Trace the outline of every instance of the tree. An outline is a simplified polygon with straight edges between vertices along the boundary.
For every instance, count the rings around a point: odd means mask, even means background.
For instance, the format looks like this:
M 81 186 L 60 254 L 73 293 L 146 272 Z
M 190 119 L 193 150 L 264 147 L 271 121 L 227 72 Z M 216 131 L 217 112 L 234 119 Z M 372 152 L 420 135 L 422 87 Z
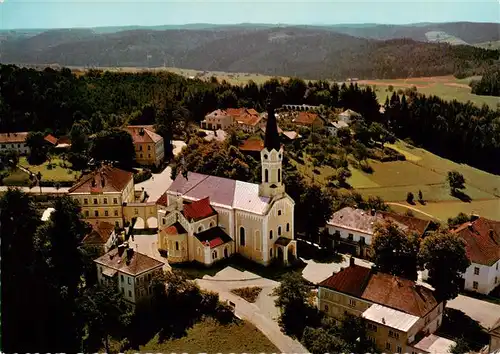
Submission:
M 388 88 L 388 90 L 389 92 L 393 92 L 394 88 L 394 86 L 393 85 L 389 85 Z
M 98 134 L 93 140 L 91 145 L 90 154 L 96 161 L 116 161 L 125 168 L 129 168 L 133 166 L 136 154 L 135 153 L 135 149 L 131 135 L 127 132 L 119 129 L 111 129 L 113 130 L 104 131 Z
M 418 197 L 420 202 L 424 201 L 423 200 L 423 194 L 421 190 L 419 190 L 418 193 Z
M 422 241 L 418 255 L 418 261 L 421 269 L 427 269 L 429 273 L 429 284 L 435 288 L 435 293 L 437 298 L 444 301 L 452 299 L 458 295 L 462 281 L 462 275 L 471 264 L 466 252 L 465 242 L 459 236 L 443 231 L 438 231 L 429 235 Z
M 303 231 L 308 239 L 313 239 L 313 237 L 317 237 L 319 232 L 319 228 L 325 225 L 326 221 L 331 217 L 332 211 L 332 198 L 327 192 L 322 190 L 318 185 L 305 186 L 306 187 L 297 204 L 296 208 L 300 210 L 300 214 L 296 215 L 300 218 L 295 218 L 297 229 Z
M 27 134 L 26 141 L 26 145 L 31 150 L 28 157 L 30 164 L 40 164 L 44 162 L 47 158 L 47 145 L 44 139 L 45 138 L 45 134 L 41 132 L 37 131 L 38 132 L 31 132 Z
M 279 323 L 285 333 L 294 337 L 301 338 L 305 328 L 309 326 L 316 327 L 320 325 L 321 321 L 321 316 L 316 307 L 312 306 L 308 301 L 311 289 L 306 285 L 303 278 L 298 273 L 288 273 L 283 279 L 279 286 L 273 290 L 273 295 L 278 297 L 275 301 L 275 305 L 280 308 Z
M 462 174 L 457 171 L 449 171 L 447 175 L 447 182 L 449 183 L 451 190 L 453 194 L 457 193 L 457 189 L 464 189 L 465 187 L 465 179 Z
M 410 204 L 414 204 L 414 196 L 412 192 L 408 192 L 407 195 L 406 201 Z
M 471 217 L 468 215 L 464 213 L 460 212 L 456 217 L 452 218 L 448 218 L 447 222 L 449 227 L 451 228 L 465 223 L 471 221 Z
M 11 149 L 7 149 L 9 150 L 4 150 L 0 151 L 0 165 L 4 168 L 15 169 L 19 163 L 19 154 L 17 150 Z
M 86 153 L 88 146 L 88 136 L 90 133 L 89 123 L 86 121 L 78 121 L 73 124 L 70 132 L 71 146 L 71 151 L 75 153 Z
M 110 353 L 109 337 L 121 339 L 126 332 L 125 331 L 130 324 L 133 312 L 131 307 L 126 301 L 119 290 L 116 279 L 101 285 L 95 285 L 85 290 L 82 296 L 79 300 L 78 308 L 85 322 L 85 328 L 86 336 L 83 338 L 85 350 L 90 352 L 100 349 L 100 346 L 94 347 L 95 343 L 99 342 L 103 345 L 106 352 Z
M 450 346 L 449 351 L 450 353 L 455 354 L 465 354 L 470 352 L 471 348 L 468 342 L 462 337 L 457 340 L 455 345 Z
M 419 245 L 419 240 L 417 235 L 412 233 L 408 234 L 404 233 L 395 223 L 389 222 L 385 224 L 376 224 L 375 228 L 374 237 L 372 241 L 373 259 L 376 268 L 382 272 L 408 278 L 406 279 L 417 280 L 417 257 Z
M 347 179 L 351 177 L 352 175 L 351 171 L 347 168 L 340 167 L 342 168 L 337 169 L 336 174 L 336 178 L 341 186 L 345 186 L 346 184 Z

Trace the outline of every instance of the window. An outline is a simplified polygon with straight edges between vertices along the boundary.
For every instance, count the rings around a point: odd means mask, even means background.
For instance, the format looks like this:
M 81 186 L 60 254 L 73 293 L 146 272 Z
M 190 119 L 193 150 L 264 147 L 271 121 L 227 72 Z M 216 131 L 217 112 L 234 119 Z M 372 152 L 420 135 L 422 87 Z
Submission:
M 441 314 L 441 308 L 439 305 L 438 310 L 438 315 Z
M 399 346 L 397 346 L 397 351 L 398 353 L 402 353 L 402 348 Z
M 348 235 L 348 240 L 352 240 L 351 241 L 353 240 L 353 235 L 354 234 L 350 233 Z
M 113 198 L 113 202 L 114 204 L 118 204 L 118 199 L 117 198 Z
M 272 239 L 273 239 L 273 232 L 271 229 L 269 232 L 269 238 Z
M 140 154 L 140 158 L 143 158 L 143 154 L 141 152 Z
M 177 252 L 179 249 L 179 244 L 176 240 L 175 244 L 175 248 Z
M 89 217 L 89 212 L 87 209 L 85 212 L 85 216 L 88 217 Z
M 130 289 L 128 292 L 128 296 L 131 297 L 132 297 L 132 293 Z
M 148 146 L 148 151 L 152 150 L 151 149 L 151 146 L 149 144 Z
M 373 324 L 369 323 L 368 322 L 367 327 L 368 329 L 374 332 L 377 332 L 377 326 Z
M 105 210 L 105 216 L 109 216 L 108 210 Z
M 83 201 L 86 206 L 88 203 L 88 199 L 86 198 L 84 198 L 84 201 Z
M 274 257 L 273 256 L 273 249 L 270 249 L 270 258 Z
M 98 199 L 96 198 L 93 199 L 93 204 L 96 205 L 98 204 Z
M 121 293 L 124 294 L 124 289 L 125 288 L 121 287 Z
M 136 207 L 134 210 L 134 214 L 137 215 L 138 215 L 138 210 Z
M 290 225 L 288 222 L 286 225 L 286 231 L 289 232 L 290 230 Z
M 278 169 L 278 182 L 281 182 L 281 169 Z
M 118 228 L 119 226 L 119 222 L 117 221 L 115 221 L 115 227 Z
M 124 276 L 122 275 L 119 277 L 121 278 L 121 282 L 124 282 Z
M 356 301 L 352 299 L 349 299 L 349 306 L 354 307 L 356 306 Z
M 474 281 L 473 284 L 473 289 L 477 290 L 478 288 L 478 282 Z
M 278 216 L 281 216 L 282 215 L 282 211 L 280 210 L 278 210 Z
M 118 210 L 114 210 L 114 216 L 118 216 Z
M 104 198 L 103 201 L 104 204 L 107 204 L 107 198 Z
M 245 229 L 242 227 L 240 227 L 240 244 L 241 246 L 245 246 Z
M 217 251 L 215 250 L 214 252 L 213 250 L 212 259 L 215 259 L 213 260 L 217 259 Z
M 328 312 L 329 310 L 329 306 L 328 305 L 324 305 L 324 311 Z
M 498 277 L 495 277 L 495 285 L 498 281 Z
M 199 230 L 196 232 L 201 233 L 199 232 L 203 231 L 203 225 L 200 225 L 197 230 Z
M 98 217 L 99 215 L 99 214 L 98 210 L 95 210 L 94 213 L 95 217 Z
M 148 158 L 151 158 L 151 154 L 148 154 Z
M 212 222 L 211 223 L 210 221 L 209 226 L 211 229 L 214 225 L 214 223 Z
M 479 267 L 475 267 L 474 269 L 474 273 L 475 275 L 479 275 L 480 270 Z
M 268 159 L 268 155 L 266 153 L 264 156 L 265 161 L 266 160 Z
M 391 345 L 388 341 L 386 344 L 386 350 L 390 350 L 391 349 Z
M 142 151 L 142 145 L 140 145 L 139 148 L 140 151 Z
M 268 181 L 268 171 L 266 168 L 264 172 L 265 172 L 265 183 L 269 182 Z
M 391 330 L 389 330 L 389 337 L 396 338 L 394 339 L 399 339 L 399 333 L 395 332 Z
M 363 244 L 367 243 L 365 241 L 365 237 L 364 236 L 360 236 L 360 241 L 358 241 L 362 244 Z
M 128 284 L 131 285 L 131 277 L 127 277 L 128 281 Z
M 278 228 L 278 236 L 281 236 L 282 232 L 282 229 L 280 225 Z

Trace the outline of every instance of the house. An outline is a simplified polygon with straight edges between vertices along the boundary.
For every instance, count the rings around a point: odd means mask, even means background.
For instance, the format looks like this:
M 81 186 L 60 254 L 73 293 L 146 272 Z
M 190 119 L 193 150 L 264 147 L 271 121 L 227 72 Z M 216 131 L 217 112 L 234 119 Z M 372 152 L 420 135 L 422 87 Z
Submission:
M 91 231 L 86 235 L 82 241 L 83 246 L 87 249 L 91 249 L 97 251 L 101 254 L 107 253 L 115 243 L 117 238 L 115 231 L 115 226 L 107 222 L 104 221 L 92 224 L 91 225 Z
M 299 126 L 302 126 L 312 128 L 321 128 L 324 126 L 324 122 L 322 118 L 316 113 L 312 112 L 305 112 L 301 111 L 296 114 L 294 120 L 293 118 L 292 122 Z
M 490 337 L 489 348 L 489 353 L 496 354 L 500 353 L 500 316 L 498 320 L 489 330 Z
M 344 121 L 341 120 L 337 122 L 331 122 L 326 125 L 326 128 L 328 132 L 331 136 L 337 136 L 338 129 L 347 128 L 350 126 Z
M 161 136 L 155 133 L 152 126 L 142 125 L 143 126 L 138 125 L 136 126 L 127 126 L 126 130 L 132 137 L 136 153 L 136 161 L 139 165 L 150 166 L 157 166 L 161 165 L 165 157 L 164 140 Z
M 134 190 L 133 173 L 108 165 L 103 165 L 95 170 L 82 176 L 68 191 L 70 197 L 80 203 L 84 219 L 91 223 L 97 223 L 103 221 L 107 222 L 118 227 L 123 227 L 124 223 L 123 212 L 123 207 L 128 203 L 134 201 Z
M 296 132 L 294 131 L 284 131 L 282 135 L 285 140 L 292 141 L 298 139 L 300 139 L 302 136 Z
M 353 119 L 361 117 L 362 116 L 358 113 L 350 109 L 348 109 L 338 115 L 339 122 L 340 121 L 342 121 L 348 124 L 350 124 Z
M 161 273 L 165 263 L 141 253 L 136 252 L 125 243 L 113 249 L 95 260 L 97 271 L 97 277 L 99 285 L 111 281 L 116 280 L 120 291 L 123 295 L 124 299 L 135 305 L 141 301 L 150 298 L 152 291 L 151 283 L 154 276 Z
M 346 207 L 334 213 L 326 224 L 326 228 L 331 239 L 333 248 L 351 254 L 362 257 L 370 257 L 370 247 L 374 234 L 376 225 L 381 223 L 392 222 L 405 232 L 413 232 L 421 236 L 427 231 L 430 225 L 430 221 L 388 212 L 374 211 L 367 211 L 350 207 Z
M 158 243 L 163 250 L 168 252 L 169 261 L 184 261 L 194 259 L 204 264 L 209 265 L 232 254 L 237 253 L 260 264 L 269 265 L 274 258 L 289 264 L 297 255 L 296 241 L 294 239 L 294 201 L 286 194 L 282 176 L 283 148 L 280 143 L 273 106 L 268 105 L 268 117 L 264 146 L 260 152 L 261 164 L 261 182 L 258 184 L 190 172 L 185 175 L 178 175 L 162 197 L 157 201 L 159 228 Z
M 234 122 L 233 117 L 228 114 L 225 110 L 218 109 L 206 115 L 204 120 L 200 123 L 202 129 L 206 129 L 211 130 L 220 129 L 225 130 L 229 128 Z
M 354 258 L 351 258 L 350 266 L 346 268 L 328 278 L 319 284 L 318 297 L 318 305 L 320 310 L 337 320 L 341 320 L 347 314 L 363 318 L 366 324 L 368 336 L 380 351 L 391 353 L 445 353 L 449 350 L 444 350 L 442 340 L 439 344 L 432 335 L 442 323 L 444 304 L 436 300 L 432 290 L 413 281 L 380 272 L 354 264 Z M 449 345 L 454 343 L 445 342 Z
M 30 150 L 26 143 L 26 139 L 28 135 L 28 132 L 16 132 L 14 133 L 0 133 L 0 151 L 11 150 L 15 150 L 21 155 L 25 155 L 29 154 Z
M 251 137 L 246 140 L 239 146 L 239 150 L 243 152 L 244 153 L 251 155 L 257 158 L 258 157 L 260 156 L 260 152 L 263 150 L 264 146 L 264 141 L 261 139 L 257 137 Z
M 57 149 L 67 149 L 71 147 L 71 142 L 70 138 L 66 136 L 61 136 L 63 137 L 58 138 L 57 143 L 55 147 Z
M 500 284 L 500 222 L 486 219 L 482 217 L 474 217 L 471 221 L 463 224 L 451 231 L 460 237 L 465 241 L 467 254 L 472 264 L 467 269 L 463 276 L 465 281 L 464 288 L 467 290 L 475 291 L 483 294 L 487 294 Z
M 205 116 L 205 120 L 201 121 L 201 128 L 211 130 L 220 129 L 225 130 L 234 125 L 240 129 L 248 133 L 255 133 L 259 128 L 262 117 L 255 109 L 239 108 L 229 108 L 225 110 L 218 109 Z
M 44 139 L 51 147 L 55 147 L 57 145 L 58 141 L 58 139 L 52 135 L 50 134 L 48 134 Z

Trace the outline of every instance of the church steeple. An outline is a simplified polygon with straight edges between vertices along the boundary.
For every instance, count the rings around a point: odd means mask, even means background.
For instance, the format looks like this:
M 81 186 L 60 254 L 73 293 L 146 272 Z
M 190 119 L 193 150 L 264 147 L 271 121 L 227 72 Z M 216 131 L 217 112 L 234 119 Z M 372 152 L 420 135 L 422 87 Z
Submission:
M 272 96 L 267 100 L 267 106 L 268 116 L 267 120 L 264 147 L 261 153 L 262 176 L 262 180 L 259 186 L 259 195 L 265 197 L 273 197 L 283 195 L 285 191 L 282 179 L 282 171 L 283 147 L 281 147 L 274 110 L 274 104 Z
M 277 123 L 274 110 L 274 98 L 271 94 L 267 101 L 267 114 L 268 112 L 266 128 L 264 145 L 266 149 L 270 150 L 274 149 L 279 152 L 280 146 L 280 141 L 277 127 Z

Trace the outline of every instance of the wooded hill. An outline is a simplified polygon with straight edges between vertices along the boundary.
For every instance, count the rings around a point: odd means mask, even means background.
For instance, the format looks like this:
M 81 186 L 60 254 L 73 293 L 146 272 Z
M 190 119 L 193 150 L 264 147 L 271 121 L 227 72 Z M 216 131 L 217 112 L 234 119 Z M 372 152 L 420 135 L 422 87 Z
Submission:
M 23 36 L 4 33 L 0 42 L 0 60 L 4 63 L 29 64 L 58 64 L 62 66 L 101 67 L 158 67 L 165 66 L 210 71 L 245 72 L 284 76 L 297 76 L 309 79 L 328 79 L 343 80 L 348 77 L 375 79 L 459 74 L 464 75 L 482 74 L 484 70 L 498 60 L 500 52 L 462 45 L 454 46 L 443 43 L 426 43 L 408 39 L 392 39 L 385 41 L 356 37 L 336 32 L 345 27 L 275 27 L 228 26 L 206 29 L 159 30 L 147 29 L 136 29 L 110 33 L 99 32 L 91 29 L 52 30 L 29 36 Z M 478 36 L 474 38 L 482 41 L 492 35 Z M 355 32 L 367 29 L 351 29 Z M 385 36 L 390 38 L 390 30 Z

